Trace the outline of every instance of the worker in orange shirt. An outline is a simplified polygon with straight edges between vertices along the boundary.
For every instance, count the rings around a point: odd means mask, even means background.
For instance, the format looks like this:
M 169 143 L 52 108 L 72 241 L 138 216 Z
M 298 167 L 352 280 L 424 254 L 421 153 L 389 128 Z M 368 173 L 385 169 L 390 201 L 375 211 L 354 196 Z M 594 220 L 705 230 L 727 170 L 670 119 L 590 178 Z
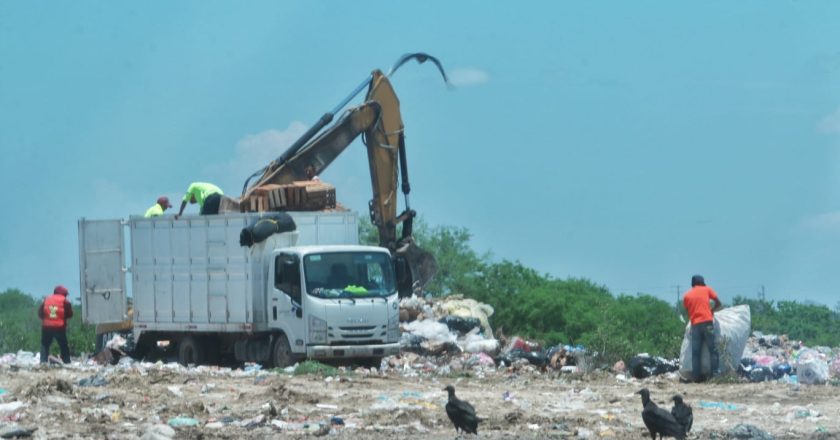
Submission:
M 691 323 L 690 336 L 692 360 L 692 378 L 694 382 L 701 382 L 703 378 L 701 367 L 701 360 L 702 348 L 704 344 L 708 347 L 710 359 L 710 371 L 712 378 L 719 373 L 719 355 L 717 346 L 715 342 L 714 323 L 714 312 L 720 310 L 722 305 L 715 291 L 706 285 L 702 275 L 694 275 L 691 280 L 692 288 L 684 294 L 683 303 L 688 313 Z M 714 308 L 709 302 L 714 302 Z

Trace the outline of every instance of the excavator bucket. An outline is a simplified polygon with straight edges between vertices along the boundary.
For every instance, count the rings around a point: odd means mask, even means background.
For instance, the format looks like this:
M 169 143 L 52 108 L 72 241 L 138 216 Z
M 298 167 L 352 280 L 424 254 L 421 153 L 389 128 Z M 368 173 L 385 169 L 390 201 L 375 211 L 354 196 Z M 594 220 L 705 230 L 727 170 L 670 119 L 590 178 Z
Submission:
M 395 253 L 397 257 L 405 262 L 407 273 L 403 276 L 398 284 L 399 296 L 404 297 L 409 296 L 413 293 L 421 293 L 423 288 L 434 276 L 437 273 L 438 267 L 436 260 L 433 255 L 429 252 L 416 245 L 413 240 L 409 240 L 408 243 L 397 249 Z

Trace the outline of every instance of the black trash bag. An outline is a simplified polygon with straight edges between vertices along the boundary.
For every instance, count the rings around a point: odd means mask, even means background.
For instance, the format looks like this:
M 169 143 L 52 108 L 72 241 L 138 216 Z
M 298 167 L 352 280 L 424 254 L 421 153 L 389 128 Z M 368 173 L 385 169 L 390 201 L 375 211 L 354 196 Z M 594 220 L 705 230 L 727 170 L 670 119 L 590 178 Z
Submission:
M 773 371 L 771 368 L 764 366 L 757 366 L 753 367 L 749 373 L 749 378 L 751 382 L 761 382 L 773 380 L 775 379 Z
M 736 373 L 740 376 L 745 378 L 750 379 L 751 372 L 755 366 L 755 362 L 752 358 L 746 357 L 740 360 Z
M 543 352 L 528 352 L 521 349 L 514 349 L 509 352 L 502 355 L 494 359 L 495 363 L 500 366 L 510 366 L 515 361 L 521 359 L 526 359 L 529 363 L 538 367 L 546 366 L 548 359 Z
M 792 366 L 787 363 L 783 363 L 777 365 L 773 367 L 773 375 L 775 379 L 779 379 L 787 375 L 792 375 Z
M 289 214 L 282 212 L 275 212 L 264 215 L 259 218 L 251 225 L 242 229 L 240 236 L 240 246 L 249 246 L 262 242 L 275 233 L 294 231 L 296 228 L 294 221 Z
M 640 379 L 676 371 L 680 368 L 679 367 L 676 362 L 667 360 L 660 357 L 640 356 L 636 356 L 630 359 L 628 367 L 631 374 L 634 378 Z
M 456 331 L 462 335 L 465 334 L 475 328 L 480 326 L 480 321 L 478 318 L 470 317 L 448 316 L 440 319 L 439 322 L 447 325 L 450 331 Z

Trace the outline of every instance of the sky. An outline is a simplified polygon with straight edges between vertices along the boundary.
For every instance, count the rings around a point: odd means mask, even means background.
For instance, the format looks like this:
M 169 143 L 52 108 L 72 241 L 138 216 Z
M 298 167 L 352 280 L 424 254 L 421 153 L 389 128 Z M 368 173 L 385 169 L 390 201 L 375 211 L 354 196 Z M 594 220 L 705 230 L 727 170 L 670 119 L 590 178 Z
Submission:
M 494 261 L 511 260 L 558 278 L 587 278 L 617 294 L 647 293 L 671 301 L 700 272 L 725 302 L 736 295 L 754 297 L 763 288 L 767 299 L 837 304 L 840 267 L 840 25 L 840 3 L 827 1 L 719 1 L 696 3 L 649 1 L 510 2 L 470 1 L 386 2 L 271 1 L 93 2 L 32 2 L 0 2 L 0 187 L 6 210 L 0 218 L 0 291 L 15 287 L 40 298 L 64 283 L 78 299 L 78 218 L 122 218 L 143 213 L 159 195 L 168 195 L 176 205 L 191 181 L 213 181 L 228 194 L 238 195 L 247 176 L 277 156 L 324 113 L 336 105 L 376 67 L 385 70 L 404 53 L 423 51 L 440 58 L 455 87 L 446 88 L 432 65 L 407 64 L 391 78 L 402 105 L 412 191 L 411 206 L 431 225 L 467 227 L 477 252 L 490 252 Z M 336 186 L 338 201 L 366 216 L 370 189 L 364 146 L 357 139 L 320 178 Z

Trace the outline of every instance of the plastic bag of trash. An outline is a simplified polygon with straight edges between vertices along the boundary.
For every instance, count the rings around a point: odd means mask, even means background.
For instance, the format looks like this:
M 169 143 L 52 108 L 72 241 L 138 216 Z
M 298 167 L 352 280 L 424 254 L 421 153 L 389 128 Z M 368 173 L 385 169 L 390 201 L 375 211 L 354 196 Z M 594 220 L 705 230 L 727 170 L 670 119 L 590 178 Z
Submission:
M 509 341 L 503 350 L 505 352 L 509 352 L 513 350 L 521 350 L 527 352 L 533 352 L 540 351 L 541 347 L 538 343 L 530 341 L 526 341 L 518 336 L 513 336 Z
M 632 376 L 638 379 L 654 376 L 676 371 L 679 367 L 676 362 L 660 357 L 652 357 L 646 354 L 640 354 L 630 359 L 628 368 Z
M 751 382 L 762 382 L 771 380 L 775 379 L 773 370 L 768 367 L 764 366 L 755 366 L 749 373 L 749 378 Z
M 457 338 L 457 337 L 446 325 L 433 320 L 424 320 L 420 321 L 414 321 L 403 325 L 403 329 L 407 332 L 417 336 L 420 336 L 434 342 L 441 343 L 455 343 Z
M 493 335 L 492 329 L 489 323 L 489 318 L 494 313 L 494 309 L 490 306 L 486 304 L 480 303 L 472 299 L 466 299 L 453 295 L 435 303 L 433 309 L 436 316 L 456 316 L 468 318 L 476 318 L 480 321 L 482 329 L 485 335 Z
M 724 374 L 737 369 L 747 341 L 750 334 L 751 320 L 750 309 L 748 305 L 739 305 L 721 310 L 714 314 L 714 322 L 715 340 L 718 347 L 720 373 Z M 690 377 L 692 373 L 692 360 L 690 330 L 691 324 L 686 325 L 681 349 L 680 364 L 680 375 L 684 377 Z M 701 352 L 701 366 L 702 374 L 710 375 L 710 363 L 708 349 L 704 346 Z
M 250 246 L 263 241 L 273 234 L 292 231 L 296 229 L 294 221 L 289 214 L 282 212 L 274 212 L 263 215 L 258 219 L 253 224 L 242 229 L 240 233 L 240 246 Z
M 479 318 L 455 316 L 447 316 L 440 319 L 439 321 L 447 326 L 450 330 L 455 331 L 463 335 L 471 331 L 472 329 L 480 326 Z
M 510 366 L 516 361 L 522 359 L 526 360 L 531 364 L 540 367 L 547 365 L 548 360 L 543 352 L 531 352 L 520 349 L 514 349 L 494 359 L 498 365 L 506 366 Z
M 492 354 L 498 351 L 500 345 L 498 339 L 489 339 L 477 334 L 470 334 L 465 338 L 461 344 L 460 344 L 464 351 L 471 353 L 488 353 Z
M 829 374 L 829 368 L 827 363 L 819 352 L 809 349 L 805 349 L 799 352 L 795 365 L 798 378 L 800 383 L 807 384 L 823 384 L 827 382 Z

